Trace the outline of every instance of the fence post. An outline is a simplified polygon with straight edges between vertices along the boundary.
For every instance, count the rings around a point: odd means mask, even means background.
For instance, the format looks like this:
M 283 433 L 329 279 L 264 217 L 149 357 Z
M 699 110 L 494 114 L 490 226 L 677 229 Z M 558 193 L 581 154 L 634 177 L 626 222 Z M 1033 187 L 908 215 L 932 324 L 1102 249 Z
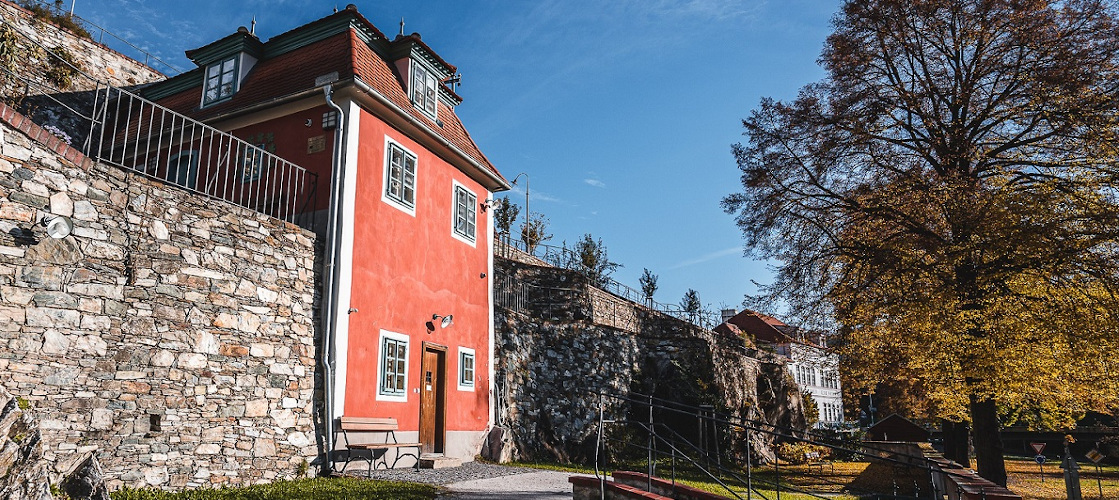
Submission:
M 655 434 L 653 410 L 653 397 L 650 393 L 648 397 L 648 430 L 649 432 L 648 443 L 647 481 L 648 485 L 647 491 L 651 491 L 652 487 L 652 478 L 654 474 L 654 461 L 653 449 Z
M 746 452 L 747 468 L 747 500 L 752 500 L 752 445 L 750 433 L 750 428 L 746 426 L 746 442 L 747 448 Z

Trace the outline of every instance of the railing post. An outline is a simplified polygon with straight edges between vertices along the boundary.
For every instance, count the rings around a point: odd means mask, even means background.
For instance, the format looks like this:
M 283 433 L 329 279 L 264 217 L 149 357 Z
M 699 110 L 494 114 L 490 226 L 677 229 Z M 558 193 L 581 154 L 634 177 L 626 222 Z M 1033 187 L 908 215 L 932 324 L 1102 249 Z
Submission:
M 746 449 L 747 471 L 747 500 L 752 500 L 752 457 L 751 459 L 752 451 L 752 445 L 750 432 L 750 428 L 746 426 L 746 443 L 747 451 Z
M 653 408 L 653 397 L 650 393 L 648 397 L 648 429 L 649 433 L 648 442 L 648 447 L 647 480 L 648 486 L 647 491 L 651 491 L 652 487 L 652 478 L 654 474 L 654 459 L 653 450 L 655 435 Z
M 604 427 L 604 396 L 601 390 L 598 393 L 599 420 L 598 427 L 597 441 L 595 449 L 595 475 L 599 480 L 600 500 L 605 500 L 605 474 L 600 474 L 599 466 L 600 454 L 600 450 L 603 445 Z

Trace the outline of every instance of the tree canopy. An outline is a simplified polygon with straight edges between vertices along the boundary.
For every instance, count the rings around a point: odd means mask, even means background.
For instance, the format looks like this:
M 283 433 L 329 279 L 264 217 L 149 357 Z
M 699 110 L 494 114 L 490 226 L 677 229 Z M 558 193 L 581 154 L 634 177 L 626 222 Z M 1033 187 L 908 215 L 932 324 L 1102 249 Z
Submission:
M 1119 193 L 1116 189 L 1119 100 L 1119 30 L 1111 3 L 1095 0 L 871 0 L 846 2 L 820 57 L 828 78 L 803 88 L 792 103 L 765 99 L 744 123 L 747 142 L 734 147 L 745 190 L 723 198 L 724 209 L 734 214 L 752 253 L 780 263 L 767 297 L 784 302 L 807 320 L 826 318 L 840 328 L 847 389 L 872 390 L 876 382 L 898 377 L 919 388 L 921 409 L 934 417 L 973 422 L 979 474 L 1005 485 L 997 408 L 1038 408 L 1066 423 L 1083 410 L 1115 408 L 1119 399 L 1119 316 L 1119 254 Z

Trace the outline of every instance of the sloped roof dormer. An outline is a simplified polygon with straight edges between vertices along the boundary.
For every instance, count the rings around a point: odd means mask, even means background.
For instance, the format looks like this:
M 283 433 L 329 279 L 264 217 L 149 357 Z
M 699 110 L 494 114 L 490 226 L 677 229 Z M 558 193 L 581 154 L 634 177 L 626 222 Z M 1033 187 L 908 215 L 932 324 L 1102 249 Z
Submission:
M 452 108 L 463 102 L 461 98 L 443 84 L 456 74 L 457 68 L 443 60 L 428 46 L 422 41 L 418 32 L 410 35 L 400 35 L 390 43 L 388 54 L 402 80 L 402 84 L 414 106 L 433 119 L 438 119 L 437 113 L 439 101 Z
M 202 69 L 204 89 L 200 106 L 203 107 L 227 100 L 235 94 L 246 76 L 263 54 L 264 44 L 246 28 L 242 26 L 234 33 L 203 47 L 187 51 L 186 55 Z

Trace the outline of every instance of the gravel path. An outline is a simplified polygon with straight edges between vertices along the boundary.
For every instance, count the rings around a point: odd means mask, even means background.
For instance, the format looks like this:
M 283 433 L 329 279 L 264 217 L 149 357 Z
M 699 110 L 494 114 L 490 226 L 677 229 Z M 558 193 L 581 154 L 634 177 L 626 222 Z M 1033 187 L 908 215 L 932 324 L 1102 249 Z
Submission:
M 571 486 L 567 479 L 574 473 L 542 470 L 520 467 L 514 467 L 477 462 L 468 462 L 459 467 L 439 469 L 421 469 L 417 471 L 411 468 L 374 470 L 370 476 L 374 479 L 419 482 L 444 486 L 448 492 L 442 498 L 449 500 L 558 500 L 571 498 Z
M 417 471 L 411 468 L 383 469 L 373 471 L 369 477 L 373 479 L 406 481 L 440 485 L 445 485 L 459 482 L 539 472 L 537 469 L 506 466 L 472 461 L 465 463 L 459 467 L 436 469 L 421 469 Z M 347 472 L 365 475 L 365 470 L 358 471 L 358 467 Z

